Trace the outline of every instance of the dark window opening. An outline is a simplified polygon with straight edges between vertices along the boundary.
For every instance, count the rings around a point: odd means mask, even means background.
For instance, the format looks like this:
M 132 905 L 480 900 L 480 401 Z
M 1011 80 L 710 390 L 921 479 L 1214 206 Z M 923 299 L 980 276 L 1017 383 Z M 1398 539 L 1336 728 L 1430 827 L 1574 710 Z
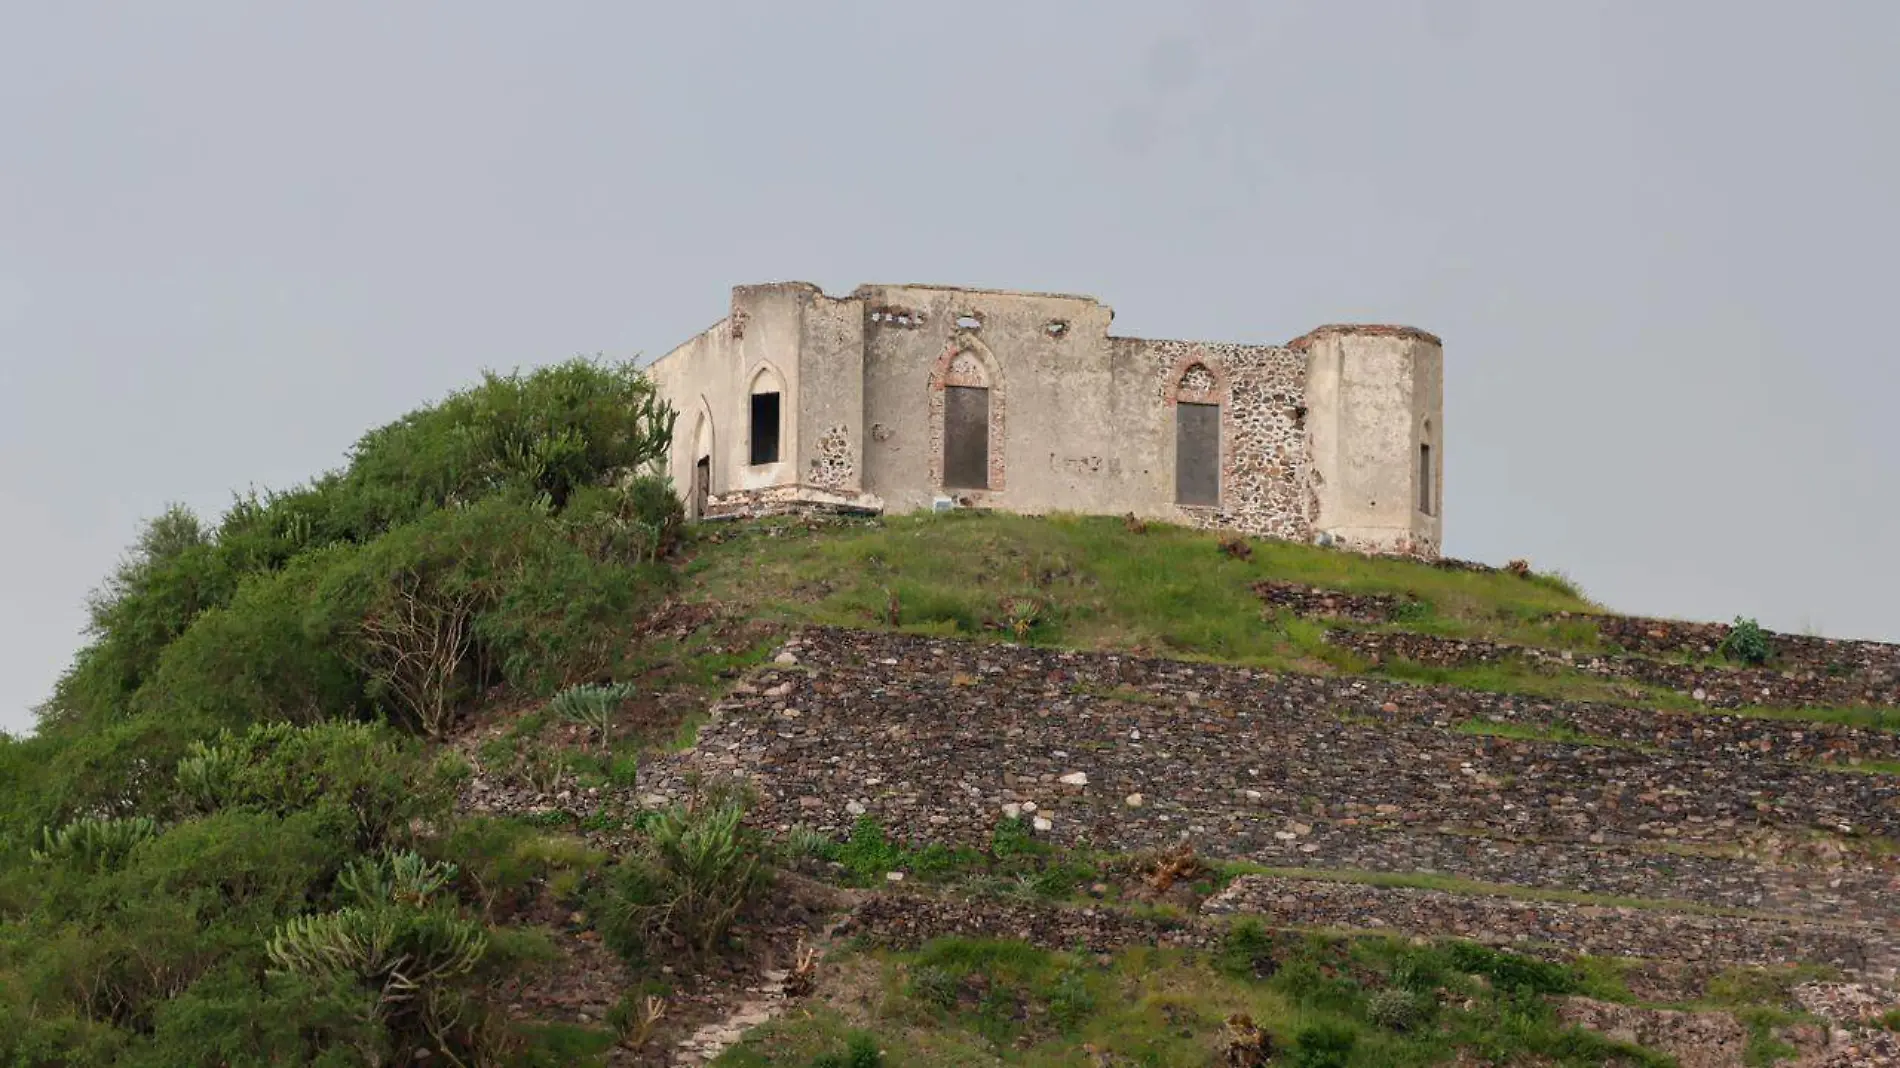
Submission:
M 1218 506 L 1220 497 L 1219 444 L 1220 440 L 1220 406 L 1215 404 L 1180 402 L 1176 404 L 1177 439 L 1176 444 L 1176 499 L 1178 504 L 1194 506 Z
M 700 457 L 695 464 L 693 490 L 693 518 L 700 518 L 705 515 L 710 493 L 710 457 Z
M 944 487 L 982 489 L 988 487 L 989 461 L 989 392 L 986 388 L 953 386 L 945 388 L 944 417 Z
M 778 463 L 780 450 L 780 394 L 775 392 L 753 394 L 751 398 L 750 441 L 750 465 Z
M 1419 490 L 1419 510 L 1426 515 L 1433 515 L 1433 494 L 1434 472 L 1431 453 L 1431 446 L 1427 444 L 1420 444 Z

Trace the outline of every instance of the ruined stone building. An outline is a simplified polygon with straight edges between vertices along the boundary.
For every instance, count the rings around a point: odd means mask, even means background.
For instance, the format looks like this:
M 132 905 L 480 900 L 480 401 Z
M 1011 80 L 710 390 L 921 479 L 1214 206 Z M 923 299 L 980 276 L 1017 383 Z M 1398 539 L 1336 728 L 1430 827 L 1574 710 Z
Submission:
M 650 365 L 649 373 L 678 413 L 668 471 L 696 519 L 813 503 L 893 511 L 976 506 L 1027 513 L 1123 514 L 1373 551 L 1437 555 L 1442 529 L 1442 347 L 1436 336 L 1406 326 L 1322 326 L 1282 346 L 1112 337 L 1112 309 L 1089 297 L 916 285 L 868 285 L 837 299 L 804 282 L 735 287 L 727 317 Z

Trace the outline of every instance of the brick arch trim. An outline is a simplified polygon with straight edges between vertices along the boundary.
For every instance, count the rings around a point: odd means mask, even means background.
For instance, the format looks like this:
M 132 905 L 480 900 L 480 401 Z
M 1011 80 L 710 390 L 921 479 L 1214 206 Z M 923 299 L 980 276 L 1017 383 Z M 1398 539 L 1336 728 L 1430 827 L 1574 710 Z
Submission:
M 1180 403 L 1213 404 L 1219 406 L 1219 503 L 1212 505 L 1176 505 L 1185 512 L 1219 514 L 1228 506 L 1232 478 L 1237 460 L 1237 437 L 1231 401 L 1231 378 L 1222 361 L 1210 357 L 1203 348 L 1196 346 L 1174 361 L 1162 383 L 1165 405 L 1172 410 Z
M 1177 359 L 1164 383 L 1166 403 L 1170 406 L 1180 402 L 1220 404 L 1225 409 L 1229 402 L 1230 394 L 1229 376 L 1219 361 L 1210 359 L 1205 352 L 1198 348 Z
M 995 493 L 1004 489 L 1006 472 L 1005 453 L 1007 418 L 1007 391 L 1000 367 L 992 351 L 978 337 L 959 335 L 950 339 L 944 351 L 935 362 L 929 380 L 929 449 L 931 485 L 939 489 L 943 488 L 945 431 L 944 426 L 945 388 L 951 386 L 985 388 L 989 393 L 988 462 L 988 486 L 986 490 L 960 492 L 975 493 Z

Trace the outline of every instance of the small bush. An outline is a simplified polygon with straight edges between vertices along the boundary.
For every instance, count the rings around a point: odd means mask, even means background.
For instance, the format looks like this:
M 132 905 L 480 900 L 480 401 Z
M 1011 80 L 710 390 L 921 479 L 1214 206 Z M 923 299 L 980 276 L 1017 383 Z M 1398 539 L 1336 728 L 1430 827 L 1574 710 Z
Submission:
M 556 714 L 584 726 L 605 744 L 609 738 L 613 715 L 620 705 L 637 694 L 638 688 L 629 683 L 597 684 L 590 683 L 570 687 L 557 694 L 550 704 Z
M 993 830 L 990 850 L 993 856 L 1001 860 L 1044 854 L 1050 852 L 1050 847 L 1034 839 L 1030 822 L 1021 818 L 1004 818 L 997 823 Z
M 955 1007 L 959 999 L 961 990 L 961 976 L 946 968 L 926 964 L 916 966 L 911 970 L 907 988 L 908 996 L 947 1010 Z
M 1228 929 L 1223 939 L 1215 964 L 1218 969 L 1237 978 L 1267 979 L 1273 975 L 1275 968 L 1272 952 L 1273 945 L 1271 937 L 1264 924 L 1256 917 L 1245 917 L 1234 922 Z
M 630 480 L 624 487 L 591 487 L 576 493 L 562 517 L 562 527 L 572 541 L 590 556 L 603 562 L 652 563 L 670 554 L 677 545 L 684 526 L 684 507 L 668 478 L 643 474 Z
M 863 882 L 873 881 L 902 866 L 904 859 L 903 849 L 887 839 L 884 828 L 877 818 L 867 813 L 858 817 L 847 842 L 836 849 L 835 858 L 856 881 Z
M 1768 659 L 1772 651 L 1767 633 L 1755 620 L 1737 617 L 1717 650 L 1728 659 L 1753 665 L 1760 665 Z
M 1448 951 L 1452 964 L 1464 973 L 1483 976 L 1493 982 L 1498 988 L 1509 991 L 1515 990 L 1540 995 L 1559 995 L 1577 992 L 1580 982 L 1574 971 L 1561 965 L 1506 952 L 1469 942 L 1455 942 L 1450 944 Z
M 1418 995 L 1406 989 L 1387 988 L 1374 992 L 1367 1001 L 1367 1019 L 1376 1026 L 1396 1032 L 1405 1032 L 1413 1029 L 1419 1022 L 1422 1014 Z
M 1341 1024 L 1323 1023 L 1302 1027 L 1296 1034 L 1289 1062 L 1295 1068 L 1347 1068 L 1352 1051 L 1357 1042 L 1357 1033 L 1351 1027 Z
M 447 764 L 430 764 L 415 741 L 388 729 L 369 724 L 332 722 L 305 727 L 279 723 L 254 726 L 240 735 L 226 730 L 209 742 L 194 743 L 175 767 L 179 790 L 201 812 L 227 807 L 246 807 L 284 815 L 306 809 L 328 813 L 351 828 L 361 849 L 376 850 L 406 830 L 409 820 L 443 815 L 453 795 L 452 783 L 442 776 Z
M 1279 968 L 1268 982 L 1272 987 L 1295 1002 L 1308 1007 L 1338 1012 L 1351 1012 L 1359 1003 L 1362 993 L 1357 983 L 1345 976 L 1331 975 L 1314 959 L 1300 958 L 1288 962 Z
M 631 961 L 642 961 L 676 944 L 701 957 L 713 951 L 739 915 L 766 883 L 769 875 L 762 863 L 763 845 L 756 834 L 742 825 L 743 807 L 735 802 L 727 801 L 698 808 L 666 810 L 650 822 L 642 849 L 616 869 L 601 910 L 603 931 L 611 947 Z
M 844 1053 L 829 1052 L 818 1055 L 811 1063 L 812 1068 L 882 1068 L 884 1061 L 883 1054 L 873 1036 L 860 1032 L 854 1032 L 847 1039 Z
M 792 826 L 786 837 L 782 848 L 785 856 L 794 863 L 805 861 L 828 861 L 834 859 L 839 851 L 839 846 L 826 835 L 804 824 Z

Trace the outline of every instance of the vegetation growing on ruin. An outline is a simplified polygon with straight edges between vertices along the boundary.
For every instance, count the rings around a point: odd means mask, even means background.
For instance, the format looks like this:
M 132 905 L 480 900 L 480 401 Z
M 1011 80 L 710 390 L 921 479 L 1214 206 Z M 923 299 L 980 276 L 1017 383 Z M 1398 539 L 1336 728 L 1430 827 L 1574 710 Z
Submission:
M 651 474 L 673 418 L 631 367 L 575 361 L 527 374 L 497 375 L 363 436 L 344 467 L 298 487 L 243 496 L 215 521 L 175 508 L 151 521 L 90 603 L 90 639 L 43 708 L 33 737 L 0 739 L 0 1065 L 370 1064 L 575 1064 L 669 1039 L 690 975 L 742 963 L 799 878 L 858 895 L 890 888 L 1176 917 L 1250 865 L 1103 855 L 1052 847 L 1027 819 L 1003 818 L 981 847 L 927 842 L 862 814 L 844 834 L 747 824 L 744 795 L 707 790 L 689 800 L 642 797 L 650 766 L 691 742 L 710 705 L 802 622 L 1394 678 L 1529 694 L 1693 709 L 1682 695 L 1512 664 L 1450 669 L 1365 662 L 1323 640 L 1324 625 L 1266 608 L 1253 586 L 1264 578 L 1402 599 L 1398 628 L 1456 638 L 1601 650 L 1593 629 L 1560 615 L 1595 609 L 1561 576 L 1435 566 L 1108 518 L 958 514 L 841 521 L 775 520 L 686 528 L 671 487 Z M 939 941 L 916 952 L 844 951 L 827 961 L 819 994 L 724 1057 L 726 1065 L 1074 1064 L 1089 1043 L 1158 1064 L 1203 1064 L 1243 1014 L 1289 1064 L 1409 1064 L 1526 1053 L 1556 1064 L 1665 1063 L 1558 1022 L 1548 993 L 1636 1001 L 1608 965 L 1555 963 L 1467 946 L 1289 937 L 1241 925 L 1217 951 L 1043 952 L 1020 943 Z M 1300 877 L 1640 908 L 1687 905 L 1495 886 L 1440 876 L 1297 870 Z M 549 976 L 613 977 L 615 1009 L 583 1020 L 521 1004 Z M 1747 1009 L 1762 1058 L 1791 1014 L 1785 988 L 1738 977 L 1710 998 Z M 1629 745 L 1559 727 L 1472 721 L 1451 729 L 1528 743 Z M 1891 728 L 1892 709 L 1750 710 L 1754 714 Z M 471 785 L 533 797 L 532 805 L 474 812 Z M 1741 628 L 1729 659 L 1758 664 L 1759 636 Z M 1172 869 L 1176 897 L 1150 890 L 1155 863 Z

